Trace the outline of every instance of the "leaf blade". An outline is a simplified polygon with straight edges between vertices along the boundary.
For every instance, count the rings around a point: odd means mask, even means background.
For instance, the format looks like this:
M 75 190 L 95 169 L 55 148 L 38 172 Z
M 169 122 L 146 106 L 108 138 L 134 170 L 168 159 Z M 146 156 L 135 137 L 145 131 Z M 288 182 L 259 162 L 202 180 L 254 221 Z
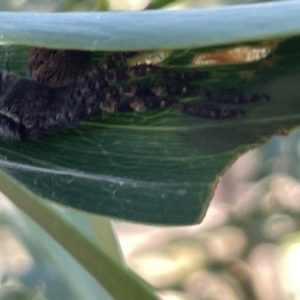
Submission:
M 0 40 L 4 43 L 53 48 L 90 50 L 95 51 L 135 51 L 155 49 L 180 49 L 221 45 L 241 42 L 290 37 L 300 34 L 300 22 L 298 16 L 300 5 L 299 1 L 286 1 L 288 2 L 265 3 L 212 8 L 177 11 L 167 11 L 161 10 L 134 12 L 76 13 L 18 13 L 0 12 L 0 19 L 1 34 Z

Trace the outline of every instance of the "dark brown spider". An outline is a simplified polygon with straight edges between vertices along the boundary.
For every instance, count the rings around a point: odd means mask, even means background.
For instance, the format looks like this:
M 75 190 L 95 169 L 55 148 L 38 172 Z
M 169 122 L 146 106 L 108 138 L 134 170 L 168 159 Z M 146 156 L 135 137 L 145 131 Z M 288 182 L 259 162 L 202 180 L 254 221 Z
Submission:
M 2 72 L 0 91 L 2 92 L 12 85 L 0 100 L 0 135 L 10 139 L 39 138 L 45 134 L 63 129 L 102 112 L 128 111 L 141 112 L 150 109 L 173 107 L 180 110 L 184 113 L 204 118 L 220 119 L 237 117 L 243 115 L 243 109 L 235 109 L 209 108 L 179 101 L 178 96 L 200 96 L 206 99 L 220 103 L 238 104 L 259 101 L 265 97 L 257 94 L 248 96 L 223 93 L 212 91 L 201 87 L 194 83 L 205 77 L 205 73 L 201 71 L 195 71 L 183 72 L 151 65 L 142 65 L 119 68 L 119 63 L 134 53 L 118 53 L 111 55 L 108 59 L 87 71 L 91 53 L 80 51 L 68 51 L 45 49 L 34 49 L 29 56 L 28 66 L 32 79 L 26 79 L 12 80 Z M 156 81 L 146 80 L 137 80 L 142 77 L 155 75 Z

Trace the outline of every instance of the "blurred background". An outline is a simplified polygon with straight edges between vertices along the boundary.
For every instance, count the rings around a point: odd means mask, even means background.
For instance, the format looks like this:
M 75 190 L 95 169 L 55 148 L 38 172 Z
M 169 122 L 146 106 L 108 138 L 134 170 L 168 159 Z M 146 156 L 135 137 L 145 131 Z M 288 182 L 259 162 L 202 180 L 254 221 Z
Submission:
M 115 225 L 125 260 L 132 269 L 154 287 L 162 299 L 169 300 L 219 300 L 251 299 L 266 300 L 300 299 L 300 196 L 300 130 L 287 137 L 275 137 L 260 147 L 245 154 L 235 162 L 221 179 L 203 222 L 198 225 L 179 227 L 164 227 L 140 225 L 117 221 Z M 51 256 L 44 250 L 47 246 L 32 237 L 31 230 L 23 220 L 25 217 L 2 195 L 0 199 L 0 300 L 25 299 L 77 299 L 76 294 Z M 42 2 L 37 0 L 12 0 L 1 2 L 0 9 L 14 11 L 122 10 L 127 9 L 135 10 L 161 7 L 172 9 L 235 4 L 239 1 L 209 0 L 205 1 L 139 0 L 106 1 L 86 0 L 46 0 Z M 242 1 L 246 3 L 259 1 Z

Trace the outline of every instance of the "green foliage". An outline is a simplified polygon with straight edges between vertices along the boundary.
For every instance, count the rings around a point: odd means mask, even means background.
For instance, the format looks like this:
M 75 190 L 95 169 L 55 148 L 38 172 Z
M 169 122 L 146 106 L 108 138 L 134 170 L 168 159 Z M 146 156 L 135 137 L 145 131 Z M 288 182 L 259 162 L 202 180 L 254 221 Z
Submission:
M 294 39 L 279 46 L 275 65 L 257 74 L 253 81 L 242 83 L 237 72 L 248 70 L 256 71 L 256 65 L 210 69 L 211 78 L 203 84 L 216 88 L 232 87 L 251 91 L 262 90 L 270 95 L 270 102 L 245 106 L 246 114 L 242 119 L 221 121 L 195 119 L 171 111 L 151 112 L 141 115 L 104 115 L 84 123 L 77 127 L 47 137 L 40 141 L 27 141 L 23 143 L 0 141 L 1 167 L 5 172 L 0 173 L 0 189 L 23 211 L 41 226 L 61 245 L 116 299 L 155 299 L 154 294 L 130 272 L 114 260 L 98 245 L 62 214 L 53 208 L 46 198 L 73 207 L 120 218 L 146 222 L 170 224 L 187 224 L 199 222 L 205 213 L 209 198 L 220 175 L 237 156 L 285 128 L 298 125 L 299 116 L 298 93 L 284 90 L 288 81 L 290 91 L 297 91 L 299 62 L 295 47 L 299 40 Z M 10 56 L 22 57 L 26 50 L 24 46 L 114 51 L 122 50 L 181 49 L 213 46 L 278 38 L 286 38 L 300 33 L 299 12 L 300 5 L 297 0 L 282 3 L 254 5 L 206 10 L 171 11 L 150 11 L 135 13 L 88 13 L 76 14 L 0 13 L 1 42 L 19 46 L 4 48 L 11 69 L 21 71 Z M 176 68 L 188 67 L 188 58 L 194 54 L 189 50 L 174 53 L 165 63 Z M 185 63 L 178 61 L 179 56 Z M 286 19 L 282 22 L 283 14 Z
M 280 44 L 269 59 L 271 66 L 264 66 L 264 61 L 246 65 L 234 66 L 206 67 L 210 77 L 198 83 L 214 89 L 235 89 L 242 92 L 255 93 L 259 91 L 270 95 L 269 101 L 231 106 L 244 109 L 246 114 L 238 119 L 222 120 L 208 120 L 191 117 L 171 110 L 148 112 L 141 114 L 106 114 L 82 123 L 78 126 L 46 137 L 39 141 L 26 141 L 21 143 L 13 141 L 0 141 L 1 154 L 5 159 L 0 160 L 0 166 L 37 195 L 73 207 L 118 218 L 160 224 L 187 224 L 199 222 L 207 207 L 207 203 L 219 175 L 237 156 L 264 141 L 284 128 L 291 128 L 298 125 L 299 113 L 297 92 L 298 84 L 298 55 L 296 46 L 299 42 L 299 38 L 294 38 Z M 179 69 L 190 67 L 189 63 L 201 50 L 197 49 L 192 51 L 174 51 L 161 65 Z M 5 48 L 3 54 L 7 56 L 6 64 L 10 70 L 19 70 L 26 58 L 26 48 L 18 47 Z M 240 78 L 242 72 L 255 74 L 252 80 Z M 212 105 L 205 102 L 201 105 Z M 285 90 L 288 82 L 288 92 Z M 181 99 L 185 101 L 192 99 Z
M 53 48 L 95 50 L 104 51 L 133 51 L 159 49 L 181 49 L 229 44 L 270 39 L 291 37 L 300 34 L 298 14 L 300 4 L 297 0 L 272 4 L 259 4 L 235 6 L 198 10 L 169 11 L 161 10 L 153 10 L 137 12 L 73 13 L 17 13 L 2 12 L 0 16 L 1 36 L 1 41 L 5 43 Z M 284 22 L 281 21 L 284 14 Z

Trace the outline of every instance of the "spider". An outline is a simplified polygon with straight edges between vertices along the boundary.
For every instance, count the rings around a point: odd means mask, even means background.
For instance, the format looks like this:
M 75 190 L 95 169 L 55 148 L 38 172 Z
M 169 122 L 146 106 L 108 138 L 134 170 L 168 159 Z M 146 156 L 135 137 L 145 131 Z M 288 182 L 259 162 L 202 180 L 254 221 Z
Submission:
M 104 61 L 93 67 L 88 69 L 91 53 L 83 51 L 59 50 L 36 48 L 29 54 L 28 67 L 31 78 L 24 78 L 18 79 L 15 75 L 2 72 L 0 84 L 0 135 L 5 138 L 20 140 L 27 138 L 37 139 L 48 133 L 54 132 L 76 124 L 81 121 L 104 112 L 142 112 L 149 109 L 156 109 L 172 107 L 184 113 L 203 118 L 219 119 L 234 118 L 244 114 L 243 109 L 235 109 L 209 108 L 194 104 L 182 102 L 177 97 L 184 96 L 200 96 L 206 99 L 220 103 L 241 104 L 256 101 L 261 101 L 264 96 L 257 94 L 247 96 L 216 92 L 202 87 L 192 82 L 201 80 L 206 76 L 205 72 L 196 70 L 185 72 L 144 64 L 129 67 L 119 68 L 119 63 L 136 54 L 129 52 L 119 52 L 110 56 Z M 160 82 L 148 80 L 142 82 L 139 78 L 154 75 L 162 81 Z

